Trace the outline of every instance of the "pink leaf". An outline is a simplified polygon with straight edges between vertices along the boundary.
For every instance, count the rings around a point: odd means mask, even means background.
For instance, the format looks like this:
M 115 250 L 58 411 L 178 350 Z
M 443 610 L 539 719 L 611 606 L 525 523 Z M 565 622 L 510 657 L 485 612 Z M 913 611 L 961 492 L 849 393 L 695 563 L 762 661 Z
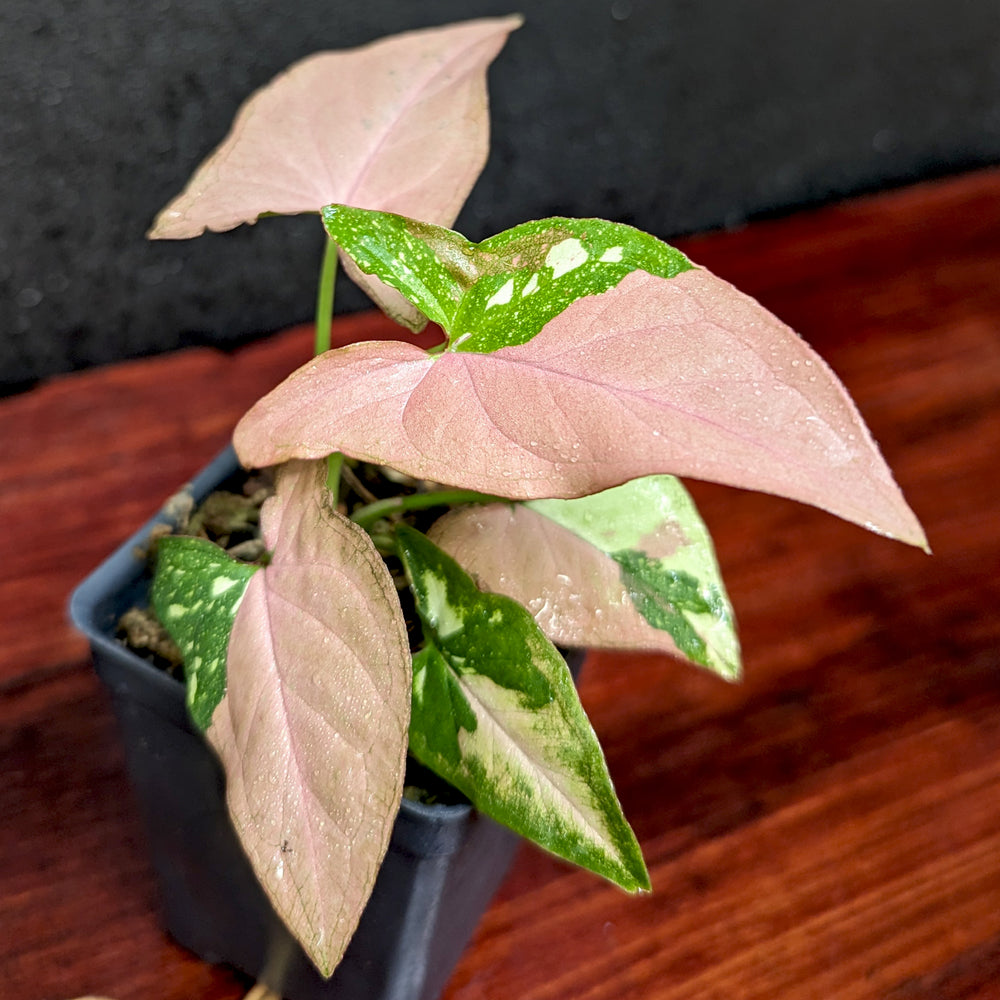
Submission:
M 262 214 L 313 213 L 334 202 L 407 215 L 446 226 L 452 224 L 484 166 L 490 145 L 486 70 L 511 32 L 523 22 L 519 16 L 484 19 L 400 34 L 351 50 L 319 53 L 302 60 L 250 97 L 240 109 L 228 136 L 198 169 L 183 192 L 160 212 L 148 237 L 175 240 L 255 222 Z M 379 279 L 361 274 L 342 257 L 353 277 L 391 317 L 417 330 L 425 322 L 415 308 Z
M 400 213 L 446 225 L 452 222 L 485 162 L 488 148 L 488 116 L 485 70 L 521 17 L 480 20 L 401 34 L 352 50 L 319 53 L 302 60 L 252 96 L 240 109 L 229 135 L 197 171 L 182 194 L 162 211 L 149 235 L 155 238 L 185 238 L 255 222 L 262 213 L 293 214 L 318 211 L 325 205 L 336 202 Z
M 294 457 L 319 457 L 334 451 L 389 465 L 413 476 L 517 499 L 584 496 L 647 474 L 669 473 L 773 493 L 809 503 L 884 534 L 925 547 L 924 535 L 844 387 L 817 354 L 793 331 L 749 297 L 701 268 L 666 279 L 635 271 L 609 292 L 578 299 L 527 343 L 485 354 L 447 352 L 436 357 L 401 343 L 362 344 L 326 354 L 300 369 L 251 409 L 236 429 L 235 444 L 244 464 L 266 465 Z
M 248 857 L 276 909 L 322 972 L 332 972 L 357 924 L 384 854 L 401 797 L 410 700 L 410 658 L 403 620 L 391 577 L 365 532 L 328 508 L 323 490 L 323 464 L 294 463 L 280 473 L 277 493 L 262 509 L 262 530 L 273 557 L 270 564 L 251 578 L 234 623 L 227 658 L 227 692 L 214 714 L 207 735 L 226 768 L 229 811 Z

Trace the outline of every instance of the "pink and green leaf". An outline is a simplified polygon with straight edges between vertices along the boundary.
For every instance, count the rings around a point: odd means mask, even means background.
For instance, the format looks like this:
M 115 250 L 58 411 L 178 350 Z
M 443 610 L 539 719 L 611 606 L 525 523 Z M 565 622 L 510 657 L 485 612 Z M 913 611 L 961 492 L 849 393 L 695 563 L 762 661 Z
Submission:
M 238 610 L 228 646 L 226 694 L 215 711 L 206 734 L 225 766 L 229 812 L 249 860 L 276 910 L 323 974 L 330 975 L 355 929 L 381 863 L 399 805 L 405 761 L 410 697 L 410 656 L 404 623 L 391 576 L 365 532 L 333 510 L 324 487 L 323 463 L 293 463 L 280 471 L 276 493 L 262 509 L 262 531 L 273 558 L 266 568 L 252 575 Z
M 251 409 L 236 428 L 235 445 L 244 465 L 270 465 L 294 457 L 319 458 L 335 451 L 395 468 L 414 477 L 514 499 L 570 498 L 588 495 L 646 475 L 667 474 L 703 479 L 780 495 L 817 506 L 888 536 L 925 547 L 925 537 L 845 388 L 822 360 L 797 334 L 748 296 L 701 268 L 664 278 L 636 270 L 608 291 L 576 300 L 529 341 L 486 354 L 447 351 L 435 356 L 400 341 L 359 344 L 324 354 L 298 370 Z
M 331 204 L 322 211 L 328 233 L 360 269 L 395 288 L 448 334 L 450 350 L 484 353 L 527 342 L 576 299 L 609 290 L 637 268 L 668 279 L 693 266 L 681 252 L 633 227 L 598 219 L 551 218 L 522 224 L 475 245 L 456 232 L 400 216 Z
M 398 549 L 408 574 L 424 629 L 425 646 L 414 658 L 410 746 L 412 754 L 468 796 L 481 811 L 561 857 L 600 874 L 629 891 L 649 889 L 649 880 L 637 841 L 620 809 L 597 738 L 580 704 L 566 663 L 521 605 L 503 596 L 482 593 L 458 564 L 418 532 L 404 526 L 397 528 Z
M 740 676 L 740 657 L 732 610 L 723 585 L 708 532 L 685 488 L 672 476 L 655 476 L 636 480 L 586 498 L 466 507 L 446 514 L 432 528 L 429 537 L 460 564 L 484 590 L 507 595 L 526 606 L 550 641 L 567 647 L 648 649 L 680 655 L 731 680 Z

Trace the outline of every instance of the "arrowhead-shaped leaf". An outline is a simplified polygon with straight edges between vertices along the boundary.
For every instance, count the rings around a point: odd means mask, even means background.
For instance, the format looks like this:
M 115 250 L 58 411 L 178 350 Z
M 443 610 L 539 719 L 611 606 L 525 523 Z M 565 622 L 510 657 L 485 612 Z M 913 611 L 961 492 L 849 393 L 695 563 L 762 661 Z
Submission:
M 484 19 L 400 34 L 351 50 L 316 53 L 295 64 L 245 101 L 223 143 L 203 162 L 183 192 L 160 213 L 149 235 L 154 238 L 189 238 L 208 230 L 224 231 L 267 214 L 318 213 L 322 207 L 336 201 L 448 223 L 454 219 L 483 166 L 488 150 L 488 112 L 485 72 L 510 33 L 523 22 L 517 16 Z
M 152 602 L 159 618 L 181 650 L 185 669 L 186 695 L 189 712 L 195 723 L 203 730 L 208 729 L 213 713 L 226 692 L 226 656 L 234 619 L 250 578 L 260 568 L 232 559 L 220 547 L 205 539 L 172 535 L 163 538 L 158 542 L 156 571 L 151 591 Z
M 261 521 L 265 542 L 273 553 L 270 565 L 250 578 L 229 641 L 226 694 L 215 711 L 207 735 L 226 768 L 228 808 L 245 850 L 274 907 L 324 975 L 331 974 L 355 928 L 384 855 L 400 800 L 405 760 L 410 696 L 410 658 L 404 623 L 392 579 L 366 533 L 331 509 L 324 491 L 324 463 L 293 463 L 279 474 L 276 493 L 263 507 Z
M 730 605 L 719 572 L 709 534 L 685 488 L 672 476 L 642 478 L 587 498 L 467 507 L 449 513 L 435 523 L 429 537 L 469 572 L 482 589 L 507 595 L 525 606 L 551 641 L 567 647 L 651 649 L 680 655 L 731 680 L 740 675 L 739 649 Z
M 620 810 L 598 741 L 582 709 L 566 663 L 520 605 L 504 596 L 481 593 L 459 565 L 415 530 L 397 527 L 397 539 L 424 626 L 426 645 L 414 658 L 413 703 L 410 731 L 410 752 L 468 796 L 477 808 L 559 856 L 594 871 L 630 891 L 649 888 L 648 877 L 636 839 Z
M 316 213 L 333 201 L 400 213 L 447 225 L 455 219 L 485 163 L 490 139 L 485 71 L 521 20 L 520 16 L 476 20 L 401 34 L 353 50 L 319 53 L 302 60 L 250 97 L 239 111 L 228 136 L 197 170 L 182 193 L 162 210 L 149 233 L 150 238 L 189 238 L 208 230 L 225 231 L 268 214 Z M 376 281 L 364 278 L 359 282 L 386 311 L 419 329 L 414 309 Z
M 586 495 L 644 476 L 663 473 L 704 479 L 781 495 L 817 506 L 876 531 L 921 546 L 927 542 L 845 388 L 817 354 L 789 328 L 752 299 L 701 268 L 666 279 L 637 270 L 605 293 L 578 299 L 526 343 L 485 354 L 449 352 L 434 356 L 401 342 L 361 344 L 327 353 L 301 368 L 251 409 L 236 428 L 235 445 L 244 465 L 268 465 L 294 457 L 321 457 L 335 451 L 393 467 L 412 476 L 515 499 L 568 498 Z
M 457 232 L 401 216 L 331 204 L 323 210 L 324 223 L 330 235 L 364 273 L 373 274 L 394 288 L 449 334 L 451 350 L 487 353 L 528 341 L 574 300 L 608 290 L 637 268 L 667 278 L 693 267 L 682 253 L 650 235 L 629 226 L 600 219 L 551 218 L 525 223 L 474 245 Z

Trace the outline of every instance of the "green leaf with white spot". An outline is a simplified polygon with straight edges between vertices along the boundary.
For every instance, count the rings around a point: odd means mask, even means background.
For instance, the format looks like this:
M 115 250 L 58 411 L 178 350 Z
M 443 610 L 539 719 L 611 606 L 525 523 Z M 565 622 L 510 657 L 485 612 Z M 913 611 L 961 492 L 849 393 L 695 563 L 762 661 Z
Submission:
M 552 218 L 525 223 L 475 245 L 456 232 L 400 216 L 331 204 L 322 210 L 326 230 L 364 273 L 373 274 L 392 286 L 447 332 L 452 350 L 485 353 L 528 342 L 551 320 L 579 298 L 608 291 L 636 269 L 668 279 L 693 267 L 684 255 L 665 243 L 630 226 L 599 219 Z
M 740 657 L 732 610 L 724 588 L 707 527 L 682 483 L 672 476 L 650 476 L 583 498 L 473 507 L 452 511 L 434 524 L 429 537 L 467 568 L 482 589 L 505 594 L 524 604 L 548 637 L 559 645 L 595 648 L 636 648 L 676 653 L 731 680 L 740 677 Z
M 627 225 L 596 219 L 553 218 L 525 223 L 478 244 L 477 260 L 481 260 L 479 279 L 463 298 L 455 319 L 454 349 L 487 354 L 504 347 L 525 343 L 577 299 L 609 290 L 637 269 L 669 279 L 693 266 L 682 253 L 650 235 Z
M 226 655 L 235 616 L 250 579 L 259 567 L 234 560 L 216 545 L 204 539 L 181 536 L 166 536 L 159 541 L 157 549 L 157 565 L 151 592 L 152 603 L 160 620 L 181 650 L 185 669 L 187 706 L 192 719 L 203 732 L 210 725 L 213 712 L 226 692 Z
M 481 811 L 562 858 L 596 872 L 629 891 L 649 889 L 649 879 L 637 841 L 621 811 L 597 738 L 582 708 L 566 663 L 523 607 L 505 596 L 482 593 L 458 564 L 420 533 L 403 525 L 397 528 L 398 550 L 406 568 L 424 629 L 425 647 L 415 655 L 409 749 L 414 756 L 467 795 Z
M 474 281 L 476 272 L 471 262 L 475 247 L 458 234 L 446 229 L 401 216 L 340 205 L 331 205 L 322 209 L 322 219 L 329 235 L 365 274 L 376 276 L 397 290 L 431 320 L 447 331 L 452 328 L 458 306 L 466 287 Z

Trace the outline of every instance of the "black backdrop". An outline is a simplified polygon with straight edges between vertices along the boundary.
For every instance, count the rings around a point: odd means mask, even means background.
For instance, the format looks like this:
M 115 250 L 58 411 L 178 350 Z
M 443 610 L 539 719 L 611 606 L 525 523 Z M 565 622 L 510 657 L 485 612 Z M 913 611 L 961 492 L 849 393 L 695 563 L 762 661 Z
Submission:
M 475 240 L 523 220 L 551 214 L 598 215 L 630 222 L 665 238 L 866 190 L 1000 160 L 1000 8 L 996 0 L 532 0 L 324 0 L 2 0 L 0 24 L 0 391 L 48 374 L 195 342 L 230 344 L 310 316 L 322 233 L 315 219 L 271 219 L 233 233 L 177 243 L 143 241 L 146 225 L 226 132 L 240 100 L 292 61 L 318 49 L 346 47 L 409 28 L 520 10 L 527 18 L 491 70 L 494 146 L 488 166 L 456 226 Z M 358 308 L 364 298 L 344 288 L 337 308 Z

